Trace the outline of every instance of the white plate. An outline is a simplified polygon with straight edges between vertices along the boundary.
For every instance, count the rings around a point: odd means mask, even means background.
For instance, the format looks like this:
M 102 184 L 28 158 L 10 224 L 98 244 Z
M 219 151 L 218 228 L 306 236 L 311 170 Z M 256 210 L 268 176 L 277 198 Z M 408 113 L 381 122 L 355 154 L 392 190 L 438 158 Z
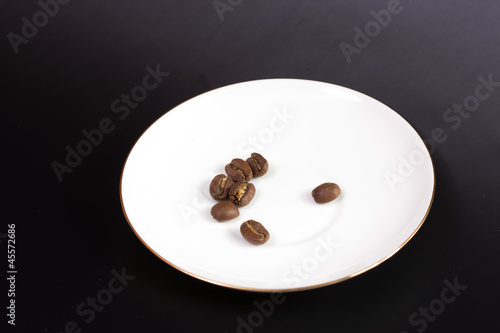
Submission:
M 123 170 L 120 190 L 123 209 L 131 227 L 143 243 L 162 260 L 185 273 L 205 281 L 232 288 L 256 291 L 300 290 L 328 285 L 360 274 L 384 261 L 406 244 L 423 223 L 430 208 L 434 192 L 434 173 L 431 158 L 422 140 L 415 131 L 402 117 L 385 105 L 363 94 L 340 86 L 314 81 L 291 79 L 269 79 L 234 84 L 202 94 L 176 107 L 156 121 L 139 139 L 129 154 Z M 219 224 L 210 216 L 210 209 L 216 203 L 208 194 L 209 183 L 216 174 L 224 173 L 224 166 L 236 157 L 246 159 L 254 151 L 261 153 L 270 163 L 267 175 L 250 181 L 256 186 L 256 195 L 249 205 L 240 209 L 240 217 Z M 240 225 L 249 218 L 261 222 L 272 235 L 265 245 L 254 246 L 242 238 L 239 231 Z M 311 190 L 323 182 L 336 182 L 343 192 L 334 202 L 318 205 L 311 198 Z

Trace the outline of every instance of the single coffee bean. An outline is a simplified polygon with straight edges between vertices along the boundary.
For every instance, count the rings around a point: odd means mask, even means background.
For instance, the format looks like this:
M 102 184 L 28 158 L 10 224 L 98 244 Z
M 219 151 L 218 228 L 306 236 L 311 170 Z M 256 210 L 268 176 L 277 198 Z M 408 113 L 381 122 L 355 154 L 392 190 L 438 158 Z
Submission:
M 225 168 L 226 174 L 231 177 L 234 182 L 247 181 L 247 182 L 251 180 L 253 176 L 252 168 L 248 164 L 248 163 L 241 159 L 236 158 L 231 161 L 231 163 L 227 164 Z
M 213 206 L 211 210 L 211 214 L 214 219 L 220 222 L 222 222 L 230 220 L 235 218 L 239 216 L 239 211 L 237 207 L 232 202 L 228 201 L 222 201 Z
M 248 183 L 243 181 L 241 181 L 232 185 L 229 191 L 229 199 L 236 205 L 242 207 L 248 205 L 253 198 L 255 194 L 255 187 L 252 183 Z
M 252 220 L 248 220 L 241 225 L 240 230 L 243 237 L 249 242 L 255 245 L 260 245 L 265 243 L 269 240 L 270 236 L 269 232 L 266 230 L 262 224 L 256 221 Z
M 211 183 L 209 188 L 210 194 L 212 198 L 218 200 L 227 198 L 229 190 L 229 189 L 233 184 L 234 183 L 232 179 L 225 175 L 221 174 L 220 174 L 216 176 L 215 176 Z
M 249 157 L 246 161 L 250 166 L 252 170 L 254 176 L 257 177 L 262 176 L 266 174 L 268 170 L 268 161 L 261 155 L 257 153 L 252 153 L 250 159 Z
M 340 188 L 337 184 L 333 183 L 324 183 L 316 187 L 312 192 L 312 196 L 314 199 L 316 203 L 326 203 L 334 200 L 339 196 L 341 192 Z

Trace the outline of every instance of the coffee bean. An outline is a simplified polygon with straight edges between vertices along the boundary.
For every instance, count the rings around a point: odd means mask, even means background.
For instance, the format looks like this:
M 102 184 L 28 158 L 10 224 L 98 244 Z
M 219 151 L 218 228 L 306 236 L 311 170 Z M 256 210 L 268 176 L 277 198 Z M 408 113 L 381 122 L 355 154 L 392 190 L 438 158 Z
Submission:
M 251 180 L 253 176 L 252 168 L 248 164 L 248 163 L 241 159 L 236 158 L 231 161 L 231 163 L 227 164 L 225 168 L 226 174 L 231 177 L 234 182 L 247 181 L 247 182 Z
M 210 194 L 213 198 L 217 200 L 224 199 L 228 196 L 229 189 L 233 184 L 234 183 L 232 179 L 225 175 L 221 174 L 220 174 L 216 176 L 215 176 L 211 183 L 209 188 Z
M 334 200 L 339 196 L 341 192 L 340 188 L 337 184 L 333 183 L 323 183 L 315 188 L 312 192 L 312 196 L 316 202 L 317 203 L 326 203 Z
M 228 201 L 222 201 L 213 206 L 211 210 L 211 214 L 214 219 L 220 222 L 222 222 L 230 220 L 235 218 L 239 216 L 239 211 L 238 209 L 232 202 Z
M 236 205 L 242 207 L 248 205 L 253 198 L 255 194 L 255 187 L 252 183 L 248 183 L 243 181 L 241 181 L 232 185 L 229 191 L 229 199 Z
M 268 163 L 266 159 L 261 155 L 257 153 L 252 153 L 250 159 L 249 157 L 246 161 L 250 166 L 252 170 L 254 176 L 257 177 L 262 176 L 266 174 L 268 170 Z
M 240 230 L 243 237 L 249 242 L 255 245 L 260 245 L 265 243 L 269 240 L 270 236 L 269 232 L 266 230 L 262 224 L 256 221 L 252 220 L 248 220 L 241 225 Z

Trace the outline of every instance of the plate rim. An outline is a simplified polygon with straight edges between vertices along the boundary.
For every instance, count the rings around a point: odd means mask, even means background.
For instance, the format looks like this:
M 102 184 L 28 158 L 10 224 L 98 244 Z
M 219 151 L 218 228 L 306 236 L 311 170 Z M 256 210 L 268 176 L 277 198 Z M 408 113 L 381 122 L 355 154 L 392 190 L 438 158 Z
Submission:
M 187 275 L 211 284 L 237 290 L 268 293 L 304 291 L 323 287 L 335 284 L 352 278 L 362 274 L 374 268 L 389 259 L 402 249 L 414 236 L 419 230 L 425 221 L 431 209 L 434 200 L 436 183 L 436 178 L 434 165 L 430 151 L 421 136 L 416 130 L 404 117 L 384 103 L 374 98 L 359 91 L 333 83 L 323 81 L 297 78 L 269 78 L 265 79 L 260 79 L 237 82 L 219 87 L 210 90 L 192 97 L 174 106 L 164 113 L 146 128 L 135 141 L 127 154 L 121 170 L 119 188 L 120 200 L 122 211 L 127 222 L 134 233 L 141 242 L 155 255 L 170 266 Z M 398 116 L 410 126 L 424 144 L 424 146 L 429 155 L 433 178 L 432 193 L 427 210 L 422 219 L 417 227 L 407 239 L 393 251 L 386 256 L 375 263 L 350 275 L 334 280 L 310 286 L 291 288 L 275 288 L 271 289 L 261 288 L 255 288 L 239 286 L 213 280 L 188 271 L 173 264 L 153 250 L 141 237 L 135 229 L 129 219 L 124 206 L 122 186 L 124 170 L 131 153 L 139 141 L 148 130 L 158 121 L 164 116 L 181 105 L 201 96 L 217 90 L 236 85 L 260 81 L 301 81 L 326 84 L 349 90 L 362 95 L 383 105 Z

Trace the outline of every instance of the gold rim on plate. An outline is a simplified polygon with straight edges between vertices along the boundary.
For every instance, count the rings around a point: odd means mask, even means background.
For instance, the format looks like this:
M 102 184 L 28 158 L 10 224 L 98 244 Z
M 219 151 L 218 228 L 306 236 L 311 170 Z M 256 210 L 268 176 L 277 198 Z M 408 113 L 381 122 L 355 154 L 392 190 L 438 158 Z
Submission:
M 311 286 L 295 288 L 271 289 L 252 288 L 237 286 L 209 279 L 180 268 L 167 260 L 153 250 L 138 234 L 131 223 L 128 217 L 124 206 L 122 192 L 122 185 L 124 170 L 129 157 L 135 146 L 142 136 L 161 118 L 170 111 L 184 103 L 199 96 L 198 95 L 188 100 L 181 103 L 165 113 L 151 124 L 138 138 L 128 153 L 122 168 L 119 187 L 121 207 L 125 217 L 129 225 L 134 233 L 145 246 L 160 259 L 174 268 L 190 276 L 203 281 L 216 285 L 238 290 L 257 292 L 289 292 L 309 290 L 335 284 L 352 278 L 372 269 L 393 256 L 411 240 L 421 227 L 426 219 L 429 213 L 434 199 L 436 182 L 434 165 L 429 151 L 424 142 L 424 145 L 429 155 L 433 174 L 433 186 L 431 198 L 426 212 L 422 220 L 410 236 L 398 247 L 394 251 L 377 262 L 348 276 L 331 281 Z M 381 102 L 367 95 L 349 88 L 336 85 L 331 83 L 318 81 L 312 81 L 323 83 L 329 84 L 344 88 L 369 97 L 382 104 L 395 113 L 411 127 L 423 142 L 419 134 L 408 121 L 388 106 Z M 204 94 L 228 86 L 224 86 L 205 92 Z M 310 81 L 312 80 L 305 80 L 299 79 L 303 81 Z

